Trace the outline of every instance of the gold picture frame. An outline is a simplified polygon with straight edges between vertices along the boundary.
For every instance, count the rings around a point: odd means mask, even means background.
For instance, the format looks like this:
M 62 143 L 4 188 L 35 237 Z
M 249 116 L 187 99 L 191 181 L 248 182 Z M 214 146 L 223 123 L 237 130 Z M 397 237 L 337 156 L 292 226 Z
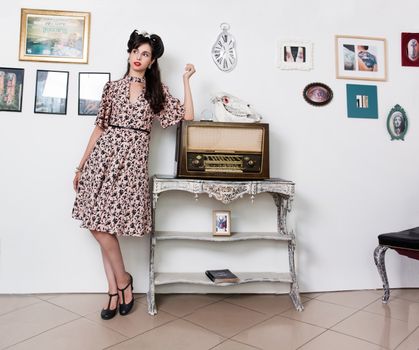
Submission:
M 386 81 L 387 77 L 386 38 L 355 36 L 341 35 L 335 35 L 336 78 L 340 79 L 359 80 L 382 81 Z
M 21 8 L 21 15 L 20 42 L 19 56 L 19 60 L 28 61 L 62 62 L 69 63 L 88 63 L 88 59 L 90 28 L 90 12 L 61 11 Z
M 213 210 L 213 220 L 212 218 L 213 226 L 213 235 L 216 236 L 230 236 L 231 234 L 231 211 L 229 210 Z

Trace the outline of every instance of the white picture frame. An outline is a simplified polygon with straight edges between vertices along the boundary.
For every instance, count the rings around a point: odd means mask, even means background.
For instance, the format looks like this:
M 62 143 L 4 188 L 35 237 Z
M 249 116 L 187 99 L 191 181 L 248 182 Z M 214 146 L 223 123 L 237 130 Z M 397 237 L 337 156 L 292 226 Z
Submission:
M 277 47 L 277 67 L 281 69 L 288 70 L 311 70 L 313 67 L 313 43 L 308 41 L 299 41 L 289 40 L 287 41 L 279 41 Z

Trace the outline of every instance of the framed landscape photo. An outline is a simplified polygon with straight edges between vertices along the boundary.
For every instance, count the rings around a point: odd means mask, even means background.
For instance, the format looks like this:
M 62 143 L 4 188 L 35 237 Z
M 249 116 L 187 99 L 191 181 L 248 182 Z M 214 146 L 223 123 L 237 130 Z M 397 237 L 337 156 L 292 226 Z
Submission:
M 419 66 L 419 33 L 401 33 L 401 58 L 402 66 Z
M 347 110 L 348 118 L 359 118 L 378 119 L 377 86 L 373 85 L 364 85 L 346 84 L 347 98 Z
M 36 81 L 36 88 L 34 110 L 35 113 L 52 114 L 60 114 L 65 115 L 67 111 L 68 80 L 69 76 L 69 72 L 61 71 L 37 70 Z
M 371 80 L 382 81 L 386 81 L 386 39 L 382 38 L 364 37 L 336 35 L 335 39 L 336 59 L 336 77 L 340 79 Z
M 220 236 L 227 236 L 231 235 L 231 218 L 230 211 L 228 210 L 214 210 L 213 213 L 213 235 Z
M 333 92 L 330 87 L 325 84 L 317 82 L 308 84 L 303 91 L 303 96 L 306 102 L 315 106 L 322 106 L 328 104 L 332 100 L 333 96 Z
M 313 45 L 311 42 L 299 41 L 284 41 L 278 43 L 277 56 L 277 66 L 282 69 L 308 70 L 312 69 L 313 61 L 312 55 L 313 49 Z
M 79 79 L 78 102 L 78 115 L 96 115 L 99 107 L 104 86 L 110 79 L 110 73 L 92 72 L 79 72 Z
M 22 108 L 23 85 L 24 77 L 24 69 L 18 68 L 10 68 L 0 67 L 0 111 L 8 111 L 21 112 Z
M 20 41 L 19 60 L 36 61 L 61 62 L 74 63 L 88 63 L 89 34 L 90 30 L 90 13 L 86 12 L 78 12 L 47 10 L 41 10 L 22 8 L 21 13 Z

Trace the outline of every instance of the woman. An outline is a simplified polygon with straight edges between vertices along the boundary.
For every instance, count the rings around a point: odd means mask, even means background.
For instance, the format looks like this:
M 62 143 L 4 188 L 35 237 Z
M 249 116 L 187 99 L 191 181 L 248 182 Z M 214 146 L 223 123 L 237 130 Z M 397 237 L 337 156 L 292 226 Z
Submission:
M 158 62 L 164 51 L 164 46 L 159 36 L 154 34 L 140 33 L 135 30 L 131 35 L 128 42 L 128 67 L 124 78 L 117 81 L 109 82 L 105 85 L 96 121 L 96 126 L 91 136 L 86 150 L 76 170 L 73 185 L 77 194 L 73 210 L 73 217 L 82 221 L 82 227 L 89 229 L 100 245 L 108 286 L 109 301 L 101 313 L 102 319 L 108 320 L 115 316 L 119 308 L 120 315 L 127 315 L 134 305 L 132 276 L 126 272 L 117 236 L 143 236 L 151 231 L 151 211 L 148 178 L 148 161 L 150 133 L 154 117 L 158 119 L 163 129 L 182 120 L 193 120 L 194 112 L 189 80 L 195 71 L 194 65 L 187 64 L 183 75 L 184 93 L 184 104 L 170 95 L 167 87 L 161 83 Z

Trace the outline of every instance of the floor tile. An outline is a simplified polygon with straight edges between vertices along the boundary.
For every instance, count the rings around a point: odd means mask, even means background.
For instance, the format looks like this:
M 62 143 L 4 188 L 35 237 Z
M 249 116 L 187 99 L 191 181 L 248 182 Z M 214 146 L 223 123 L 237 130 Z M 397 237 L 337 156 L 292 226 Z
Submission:
M 300 293 L 300 297 L 306 297 L 304 298 L 314 299 L 323 294 L 323 293 L 318 292 L 320 293 Z
M 269 315 L 275 315 L 285 311 L 289 309 L 295 309 L 294 305 L 289 295 L 285 294 L 278 295 L 272 294 L 240 294 L 236 295 L 233 295 L 223 301 L 230 303 L 241 306 Z M 305 297 L 301 297 L 302 302 L 310 300 Z
M 250 350 L 261 349 L 259 348 L 235 341 L 230 340 L 226 340 L 226 341 L 215 347 L 210 350 Z
M 118 315 L 114 318 L 110 320 L 101 320 L 99 311 L 85 316 L 89 319 L 101 325 L 116 331 L 128 337 L 132 337 L 145 332 L 162 325 L 175 319 L 176 318 L 163 311 L 159 311 L 155 316 L 148 315 L 147 306 L 141 303 L 135 303 L 134 308 L 129 315 L 123 316 Z
M 294 350 L 325 331 L 325 329 L 279 316 L 276 316 L 244 331 L 233 337 L 232 339 L 260 348 L 267 350 L 279 350 Z
M 306 344 L 297 350 L 326 350 L 330 349 L 349 350 L 385 350 L 385 349 L 377 345 L 352 337 L 342 334 L 331 331 L 326 331 L 326 332 L 317 337 Z
M 45 332 L 39 335 L 29 339 L 10 348 L 7 350 L 26 350 L 41 349 L 45 350 L 49 349 L 60 350 L 71 350 L 78 349 L 99 350 L 123 341 L 127 339 L 127 338 L 120 334 L 105 327 L 100 326 L 93 322 L 83 318 L 73 321 Z
M 396 350 L 418 350 L 419 348 L 419 329 L 415 329 L 417 330 L 414 332 L 397 347 Z
M 381 298 L 377 294 L 369 291 L 343 291 L 341 292 L 323 293 L 316 298 L 316 300 L 329 302 L 332 303 L 352 308 L 356 309 L 360 309 Z
M 156 303 L 158 310 L 162 310 L 176 316 L 181 317 L 191 313 L 197 309 L 202 307 L 213 303 L 219 300 L 219 298 L 213 297 L 203 294 L 160 294 L 156 296 Z
M 181 319 L 179 319 L 174 321 L 114 346 L 108 349 L 117 350 L 137 350 L 141 349 L 166 350 L 207 350 L 212 348 L 223 341 L 224 338 L 203 328 Z
M 47 301 L 56 305 L 64 308 L 70 311 L 78 314 L 82 316 L 95 312 L 99 312 L 108 302 L 108 295 L 103 293 L 104 294 L 96 294 L 87 293 L 83 294 L 62 294 L 55 298 L 49 299 Z
M 395 290 L 391 290 L 390 297 L 391 298 L 399 298 L 417 302 L 419 302 L 419 289 L 393 289 Z
M 367 307 L 362 310 L 364 311 L 371 312 L 377 314 L 387 317 L 393 318 L 407 322 L 412 326 L 419 326 L 419 303 L 403 299 L 392 298 L 392 300 L 386 304 L 384 304 L 379 300 L 371 304 Z
M 19 342 L 27 339 L 47 330 L 71 321 L 80 317 L 80 316 L 65 310 L 60 307 L 53 305 L 43 301 L 40 302 L 11 313 L 6 314 L 0 317 L 0 348 L 15 344 Z
M 223 301 L 218 302 L 199 309 L 184 318 L 190 321 L 225 337 L 230 337 L 245 329 L 254 325 L 268 318 L 269 316 L 238 306 Z
M 54 298 L 60 296 L 60 294 L 43 293 L 41 294 L 33 294 L 32 296 L 36 297 L 42 300 L 48 300 L 52 298 Z
M 338 324 L 331 329 L 351 336 L 366 340 L 383 347 L 393 349 L 404 339 L 411 333 L 414 331 L 415 327 L 410 326 L 407 322 L 402 321 L 392 318 L 388 318 L 375 314 L 363 311 L 358 311 L 358 312 Z
M 293 309 L 291 309 L 282 313 L 281 316 L 285 316 L 296 320 L 308 323 L 325 328 L 329 328 L 356 312 L 354 309 L 338 305 L 320 301 L 314 299 L 304 303 L 304 312 L 299 312 Z
M 0 295 L 0 315 L 1 315 L 5 314 L 14 310 L 20 309 L 33 304 L 40 302 L 41 301 L 37 298 L 33 296 L 25 295 L 11 295 L 5 294 L 7 295 Z

